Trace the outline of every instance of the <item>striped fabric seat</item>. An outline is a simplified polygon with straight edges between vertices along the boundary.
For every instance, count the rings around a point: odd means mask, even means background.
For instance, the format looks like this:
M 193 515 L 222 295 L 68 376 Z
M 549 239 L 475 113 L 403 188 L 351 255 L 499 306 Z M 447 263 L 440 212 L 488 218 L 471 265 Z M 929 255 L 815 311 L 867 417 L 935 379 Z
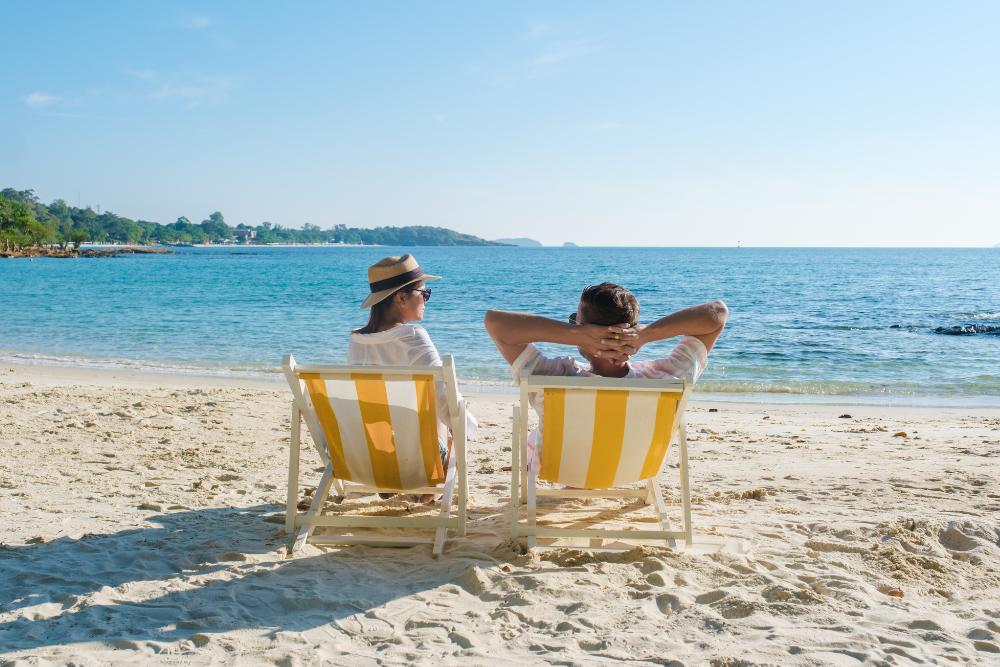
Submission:
M 318 373 L 302 373 L 299 377 L 304 381 L 321 427 L 335 475 L 341 480 L 357 482 L 382 489 L 405 490 L 444 483 L 445 477 L 439 446 L 440 433 L 435 402 L 434 375 L 394 376 L 388 379 L 379 373 L 352 373 L 348 379 L 324 379 Z
M 544 392 L 545 418 L 543 428 L 540 479 L 578 488 L 603 489 L 634 483 L 657 476 L 667 452 L 682 392 L 631 392 L 627 390 L 579 390 L 567 392 L 566 388 L 546 388 Z
M 442 366 L 399 367 L 300 365 L 288 354 L 282 366 L 293 396 L 286 530 L 296 536 L 290 550 L 294 553 L 306 542 L 317 544 L 382 544 L 401 545 L 431 543 L 434 556 L 442 553 L 448 529 L 465 535 L 468 491 L 465 462 L 466 426 L 466 404 L 459 396 L 453 358 L 442 357 Z M 338 512 L 336 516 L 325 514 L 325 503 L 332 490 L 343 499 L 351 495 L 404 491 L 414 494 L 441 494 L 441 508 L 436 517 Z M 299 458 L 303 421 L 326 467 L 305 513 L 298 514 Z M 431 539 L 399 533 L 404 530 L 435 530 Z M 395 529 L 392 535 L 373 534 L 370 529 Z M 446 460 L 442 461 L 442 443 L 448 443 Z M 457 498 L 457 512 L 452 512 L 452 498 Z M 447 401 L 447 409 L 438 405 L 439 400 Z M 440 415 L 448 415 L 448 423 L 441 422 Z
M 600 548 L 628 548 L 620 540 L 662 540 L 672 547 L 679 538 L 690 547 L 692 538 L 684 408 L 692 386 L 679 380 L 659 379 L 547 376 L 526 375 L 521 380 L 519 405 L 514 406 L 512 442 L 511 491 L 511 537 L 527 536 L 529 548 L 535 546 L 537 538 L 584 540 L 583 546 L 594 547 L 613 542 Z M 592 527 L 578 520 L 565 528 L 552 521 L 538 522 L 537 497 L 642 498 L 656 510 L 655 529 L 648 529 L 648 524 L 624 529 Z M 668 520 L 659 481 L 670 446 L 675 440 L 678 444 L 679 476 L 683 526 L 679 531 L 672 529 Z M 539 465 L 527 465 L 529 397 L 541 392 L 544 408 Z M 538 481 L 551 483 L 552 487 L 537 488 Z

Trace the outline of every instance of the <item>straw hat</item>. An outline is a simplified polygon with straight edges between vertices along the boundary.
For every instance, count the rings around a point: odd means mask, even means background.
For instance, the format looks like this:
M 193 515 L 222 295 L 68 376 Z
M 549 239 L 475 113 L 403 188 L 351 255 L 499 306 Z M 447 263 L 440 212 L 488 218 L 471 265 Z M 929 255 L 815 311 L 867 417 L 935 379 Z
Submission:
M 362 309 L 369 308 L 390 296 L 403 287 L 421 281 L 439 280 L 439 276 L 425 274 L 413 256 L 409 254 L 387 257 L 368 268 L 368 277 L 371 293 L 361 306 Z

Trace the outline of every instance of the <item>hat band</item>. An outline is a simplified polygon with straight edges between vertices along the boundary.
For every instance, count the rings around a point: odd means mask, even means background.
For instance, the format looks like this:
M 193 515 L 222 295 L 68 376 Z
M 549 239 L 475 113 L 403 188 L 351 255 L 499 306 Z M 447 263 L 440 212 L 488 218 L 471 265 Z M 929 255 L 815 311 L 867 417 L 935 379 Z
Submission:
M 419 278 L 424 275 L 424 271 L 419 266 L 415 269 L 407 272 L 390 278 L 370 283 L 370 291 L 373 293 L 392 288 L 401 286 L 407 283 Z

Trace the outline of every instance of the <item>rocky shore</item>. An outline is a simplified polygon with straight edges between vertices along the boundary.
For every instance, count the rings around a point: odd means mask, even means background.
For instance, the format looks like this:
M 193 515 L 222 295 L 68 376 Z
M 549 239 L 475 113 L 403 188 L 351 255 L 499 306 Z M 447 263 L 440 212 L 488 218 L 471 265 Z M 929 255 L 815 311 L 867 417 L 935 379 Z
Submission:
M 175 251 L 166 248 L 158 247 L 142 247 L 128 246 L 126 247 L 113 247 L 94 249 L 75 250 L 70 248 L 50 247 L 35 247 L 4 250 L 0 250 L 0 258 L 33 258 L 37 257 L 56 258 L 99 257 L 108 257 L 132 254 L 171 254 Z

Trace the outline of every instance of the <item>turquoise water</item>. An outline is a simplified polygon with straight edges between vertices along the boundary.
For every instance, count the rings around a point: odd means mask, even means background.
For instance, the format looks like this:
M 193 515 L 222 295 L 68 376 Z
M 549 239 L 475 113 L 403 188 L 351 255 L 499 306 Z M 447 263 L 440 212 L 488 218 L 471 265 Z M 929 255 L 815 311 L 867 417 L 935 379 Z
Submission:
M 716 298 L 725 298 L 733 314 L 700 385 L 701 391 L 869 397 L 996 397 L 1000 390 L 1000 250 L 978 249 L 413 248 L 425 270 L 446 277 L 432 285 L 434 292 L 424 323 L 443 354 L 454 354 L 464 381 L 507 381 L 507 368 L 480 324 L 486 308 L 532 311 L 561 319 L 574 310 L 581 287 L 608 279 L 629 286 L 640 298 L 644 323 L 680 307 Z M 67 260 L 47 259 L 0 261 L 0 281 L 4 296 L 0 311 L 0 358 L 81 365 L 121 365 L 219 373 L 274 372 L 286 351 L 303 360 L 337 362 L 344 358 L 349 330 L 363 324 L 367 315 L 357 307 L 366 294 L 365 267 L 382 257 L 407 251 L 395 248 L 279 247 L 219 248 L 181 249 L 176 255 Z M 971 335 L 946 335 L 935 330 L 966 326 Z M 666 352 L 668 343 L 645 349 L 639 358 Z

